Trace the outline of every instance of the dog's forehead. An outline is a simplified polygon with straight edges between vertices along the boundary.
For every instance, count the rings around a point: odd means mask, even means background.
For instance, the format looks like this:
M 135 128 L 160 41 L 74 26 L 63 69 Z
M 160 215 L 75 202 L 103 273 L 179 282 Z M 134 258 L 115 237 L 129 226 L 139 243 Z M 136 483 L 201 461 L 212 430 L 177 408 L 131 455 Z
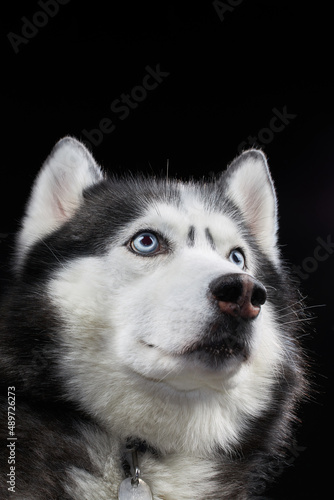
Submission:
M 179 186 L 180 206 L 182 207 L 183 211 L 189 214 L 204 214 L 208 212 L 208 199 L 204 195 L 201 189 L 197 186 L 191 184 L 187 185 L 181 183 Z
M 191 181 L 185 183 L 173 180 L 165 182 L 149 182 L 142 180 L 130 183 L 130 190 L 119 189 L 120 197 L 116 221 L 114 206 L 112 212 L 113 219 L 117 226 L 117 237 L 120 242 L 128 239 L 140 231 L 151 231 L 159 233 L 172 241 L 191 246 L 204 244 L 213 248 L 224 248 L 231 245 L 245 247 L 245 242 L 243 237 L 245 233 L 241 218 L 235 218 L 235 210 L 231 210 L 228 199 L 223 196 L 218 196 L 216 186 L 212 184 L 199 184 Z
M 234 238 L 239 233 L 237 224 L 231 218 L 228 213 L 224 213 L 223 207 L 216 206 L 210 202 L 210 198 L 196 185 L 189 185 L 180 183 L 178 186 L 178 196 L 171 199 L 166 198 L 158 200 L 154 203 L 147 206 L 142 217 L 137 222 L 142 225 L 146 223 L 153 229 L 170 231 L 182 237 L 195 231 L 197 238 L 201 234 L 208 235 L 208 231 L 215 239 L 219 239 L 221 234 L 225 241 Z

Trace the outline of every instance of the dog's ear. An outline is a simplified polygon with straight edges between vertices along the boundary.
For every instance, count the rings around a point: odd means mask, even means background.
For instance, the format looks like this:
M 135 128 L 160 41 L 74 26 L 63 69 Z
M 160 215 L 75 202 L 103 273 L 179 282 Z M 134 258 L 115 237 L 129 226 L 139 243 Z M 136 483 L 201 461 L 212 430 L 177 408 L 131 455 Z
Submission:
M 85 189 L 101 181 L 104 177 L 102 172 L 89 152 L 83 144 L 71 137 L 65 137 L 57 143 L 43 165 L 35 181 L 17 239 L 16 259 L 18 267 L 31 246 L 37 241 L 58 228 L 73 215 L 83 200 L 83 193 Z
M 239 209 L 250 231 L 262 249 L 272 255 L 276 255 L 277 231 L 278 227 L 277 202 L 273 182 L 268 167 L 265 155 L 261 151 L 253 149 L 245 152 L 238 157 L 231 163 L 224 176 L 224 182 L 228 197 Z

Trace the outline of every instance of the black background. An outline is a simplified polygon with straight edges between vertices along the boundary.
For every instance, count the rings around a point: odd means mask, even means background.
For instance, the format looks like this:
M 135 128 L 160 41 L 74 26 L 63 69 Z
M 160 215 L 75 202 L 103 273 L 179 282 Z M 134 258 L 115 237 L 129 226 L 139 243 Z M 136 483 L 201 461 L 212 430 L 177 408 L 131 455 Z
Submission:
M 237 154 L 241 143 L 252 135 L 267 154 L 279 197 L 280 215 L 280 240 L 284 256 L 292 265 L 303 266 L 301 288 L 314 316 L 304 343 L 313 361 L 315 392 L 300 414 L 303 424 L 290 451 L 288 469 L 272 489 L 261 497 L 282 500 L 324 498 L 328 496 L 333 448 L 329 402 L 331 390 L 333 337 L 334 333 L 332 282 L 334 266 L 334 251 L 328 251 L 324 261 L 317 258 L 318 238 L 334 242 L 333 57 L 332 11 L 330 3 L 258 0 L 230 1 L 230 10 L 218 13 L 212 1 L 184 2 L 82 2 L 70 0 L 53 17 L 35 14 L 43 10 L 37 1 L 19 1 L 2 3 L 1 52 L 1 140 L 2 154 L 0 166 L 1 206 L 0 242 L 2 286 L 8 277 L 7 260 L 13 245 L 13 237 L 35 175 L 56 141 L 67 133 L 85 141 L 83 130 L 96 129 L 104 118 L 110 118 L 116 127 L 113 132 L 103 135 L 99 144 L 90 146 L 95 157 L 104 168 L 119 173 L 127 170 L 162 174 L 169 158 L 169 176 L 198 178 L 223 169 Z M 110 109 L 111 103 L 141 84 L 149 66 L 154 69 L 159 65 L 162 72 L 169 73 L 124 120 Z M 23 17 L 43 26 L 28 29 L 27 43 L 18 43 L 16 53 L 7 33 L 21 36 L 25 21 Z M 268 132 L 275 109 L 293 116 L 281 131 Z

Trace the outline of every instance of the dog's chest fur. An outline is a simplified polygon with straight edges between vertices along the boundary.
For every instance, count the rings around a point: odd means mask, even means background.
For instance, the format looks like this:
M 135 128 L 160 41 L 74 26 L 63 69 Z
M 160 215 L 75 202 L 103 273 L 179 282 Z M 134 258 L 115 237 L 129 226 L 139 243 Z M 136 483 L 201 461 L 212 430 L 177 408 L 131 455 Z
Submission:
M 224 459 L 221 460 L 221 466 L 226 476 L 223 488 L 221 473 L 217 465 L 217 460 L 196 456 L 188 456 L 182 453 L 176 453 L 163 456 L 149 450 L 138 453 L 140 470 L 140 476 L 150 487 L 154 500 L 202 500 L 236 498 L 240 499 L 247 498 L 241 490 L 229 483 L 228 473 L 233 471 L 229 466 L 223 465 Z M 88 452 L 98 471 L 93 475 L 86 473 L 81 469 L 72 468 L 65 488 L 74 500 L 118 500 L 119 487 L 124 478 L 128 475 L 131 461 L 124 445 L 118 442 L 110 443 L 106 448 L 105 437 L 102 433 L 99 437 L 93 434 L 91 446 Z

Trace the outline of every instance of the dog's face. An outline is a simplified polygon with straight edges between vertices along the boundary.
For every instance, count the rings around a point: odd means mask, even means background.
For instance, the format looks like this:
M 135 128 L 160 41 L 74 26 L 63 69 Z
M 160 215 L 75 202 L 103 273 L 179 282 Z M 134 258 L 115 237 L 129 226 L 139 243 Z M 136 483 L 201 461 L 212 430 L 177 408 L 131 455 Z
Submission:
M 146 407 L 200 395 L 204 399 L 218 393 L 226 397 L 229 409 L 232 391 L 236 391 L 235 407 L 229 416 L 241 409 L 255 414 L 260 411 L 274 377 L 274 369 L 281 359 L 281 341 L 273 316 L 273 307 L 268 298 L 268 283 L 262 283 L 264 266 L 274 270 L 278 259 L 276 247 L 276 206 L 273 188 L 263 155 L 254 151 L 241 155 L 218 181 L 207 184 L 149 181 L 106 181 L 83 146 L 71 139 L 65 139 L 56 148 L 37 179 L 18 243 L 18 262 L 21 269 L 29 266 L 38 240 L 39 251 L 49 254 L 53 264 L 46 270 L 46 292 L 61 321 L 60 338 L 62 357 L 59 362 L 69 394 L 105 421 L 120 426 L 125 413 L 117 410 L 125 396 L 138 416 L 128 416 L 124 434 L 141 426 L 138 422 Z M 149 427 L 140 434 L 151 435 Z
M 105 355 L 113 357 L 117 353 L 118 361 L 128 369 L 146 378 L 164 383 L 183 390 L 188 390 L 215 383 L 221 385 L 222 378 L 239 369 L 242 363 L 248 360 L 261 337 L 263 314 L 260 308 L 265 301 L 265 290 L 250 277 L 256 272 L 256 259 L 251 247 L 241 236 L 236 224 L 223 214 L 207 210 L 198 199 L 189 199 L 178 206 L 161 202 L 150 208 L 140 217 L 124 228 L 118 240 L 113 242 L 107 254 L 95 261 L 93 273 L 103 277 L 103 290 L 101 319 L 107 326 L 108 337 Z M 242 278 L 249 278 L 251 295 L 261 294 L 259 298 L 246 297 L 245 302 L 255 301 L 254 311 L 249 314 L 237 310 L 246 286 Z M 82 293 L 83 285 L 80 277 L 77 298 L 86 308 L 90 308 L 91 292 L 87 290 L 87 297 Z M 63 279 L 68 282 L 69 274 L 61 270 L 55 282 L 59 296 L 64 296 L 61 288 Z M 83 277 L 90 264 L 82 261 L 76 274 Z M 68 296 L 69 314 L 73 313 L 80 304 L 73 304 Z M 83 278 L 84 282 L 92 283 L 95 277 Z M 225 279 L 230 283 L 229 290 L 224 291 Z M 74 281 L 71 276 L 71 291 Z M 226 311 L 230 304 L 231 311 Z

